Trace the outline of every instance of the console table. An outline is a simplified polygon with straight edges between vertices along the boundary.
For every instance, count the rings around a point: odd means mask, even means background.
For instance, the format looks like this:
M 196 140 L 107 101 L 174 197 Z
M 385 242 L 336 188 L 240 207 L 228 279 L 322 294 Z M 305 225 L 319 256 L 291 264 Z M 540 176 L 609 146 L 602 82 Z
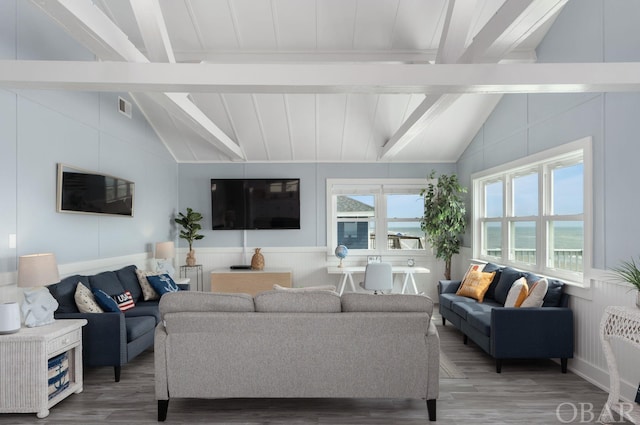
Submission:
M 326 271 L 330 274 L 341 274 L 342 276 L 336 291 L 341 295 L 344 291 L 347 281 L 354 293 L 356 290 L 352 275 L 365 272 L 365 266 L 355 266 L 345 267 L 329 266 Z M 398 266 L 392 266 L 392 270 L 393 274 L 403 274 L 403 281 L 401 291 L 402 295 L 406 293 L 409 282 L 410 283 L 414 293 L 417 294 L 418 292 L 414 276 L 417 273 L 430 273 L 429 269 L 424 267 Z
M 83 388 L 82 351 L 82 327 L 88 322 L 84 319 L 56 320 L 53 324 L 31 328 L 23 327 L 15 334 L 0 335 L 0 396 L 0 413 L 36 413 L 38 418 L 44 418 L 49 415 L 50 408 L 73 393 L 81 393 Z M 50 362 L 54 357 L 67 352 L 66 358 L 68 365 L 68 385 L 49 395 Z
M 274 283 L 286 287 L 292 287 L 292 272 L 288 269 L 269 269 L 261 270 L 239 269 L 235 270 L 227 269 L 219 269 L 211 272 L 211 292 L 240 293 L 246 293 L 254 296 L 258 293 L 274 289 L 273 288 Z
M 611 339 L 618 338 L 631 344 L 635 349 L 640 349 L 640 309 L 634 308 L 615 306 L 610 306 L 606 308 L 600 324 L 600 337 L 607 364 L 610 377 L 610 387 L 608 399 L 600 417 L 601 423 L 610 423 L 620 418 L 613 418 L 613 412 L 614 412 L 635 424 L 640 424 L 640 406 L 634 403 L 626 403 L 620 402 L 620 386 L 618 370 L 616 359 L 610 343 Z

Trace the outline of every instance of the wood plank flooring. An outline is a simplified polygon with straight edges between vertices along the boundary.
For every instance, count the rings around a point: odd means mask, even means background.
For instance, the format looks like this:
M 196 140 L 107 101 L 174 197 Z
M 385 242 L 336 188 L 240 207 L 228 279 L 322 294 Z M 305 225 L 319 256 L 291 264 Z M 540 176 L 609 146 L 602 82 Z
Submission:
M 607 397 L 606 393 L 572 373 L 561 374 L 559 365 L 549 360 L 529 361 L 504 361 L 502 374 L 496 374 L 494 361 L 471 342 L 465 346 L 462 342 L 462 335 L 449 324 L 442 328 L 440 317 L 433 317 L 440 333 L 442 349 L 465 378 L 440 378 L 440 396 L 437 403 L 437 424 L 518 424 L 595 423 Z M 364 424 L 382 425 L 399 424 L 408 425 L 428 423 L 426 404 L 422 400 L 390 399 L 251 399 L 217 400 L 188 400 L 172 399 L 169 405 L 167 424 L 321 424 L 351 425 Z M 80 394 L 74 394 L 53 408 L 47 418 L 39 420 L 32 414 L 0 414 L 0 424 L 157 424 L 157 405 L 154 395 L 153 351 L 144 353 L 128 365 L 123 367 L 121 382 L 113 382 L 113 368 L 98 368 L 86 369 L 84 391 Z M 593 419 L 586 410 L 581 416 L 580 403 L 584 406 L 593 406 Z M 578 410 L 573 411 L 570 404 L 564 404 L 557 415 L 556 411 L 561 403 L 573 403 Z

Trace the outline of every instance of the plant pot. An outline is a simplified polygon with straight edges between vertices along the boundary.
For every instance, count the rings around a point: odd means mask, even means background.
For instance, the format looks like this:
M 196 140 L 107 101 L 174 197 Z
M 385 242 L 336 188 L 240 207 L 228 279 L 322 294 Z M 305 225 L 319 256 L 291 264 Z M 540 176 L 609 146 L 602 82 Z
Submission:
M 640 307 L 640 290 L 636 291 L 636 305 L 639 309 Z
M 188 266 L 192 266 L 196 265 L 195 250 L 191 249 L 187 255 L 186 260 L 186 265 Z

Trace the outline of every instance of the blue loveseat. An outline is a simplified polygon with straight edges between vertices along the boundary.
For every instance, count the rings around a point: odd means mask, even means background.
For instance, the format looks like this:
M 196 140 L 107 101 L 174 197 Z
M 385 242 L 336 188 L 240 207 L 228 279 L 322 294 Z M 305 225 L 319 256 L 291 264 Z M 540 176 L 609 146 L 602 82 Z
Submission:
M 58 301 L 59 306 L 55 313 L 55 319 L 69 319 L 82 318 L 87 320 L 87 325 L 83 327 L 83 362 L 87 367 L 114 366 L 115 382 L 120 381 L 121 367 L 154 344 L 154 330 L 160 319 L 158 300 L 144 301 L 135 265 L 130 265 L 115 271 L 107 271 L 88 276 L 80 275 L 69 276 L 58 283 L 48 287 L 52 295 Z M 92 291 L 100 289 L 111 297 L 128 290 L 131 294 L 136 307 L 124 312 L 81 313 L 78 309 L 74 296 L 79 281 Z M 181 289 L 189 289 L 181 284 Z
M 463 340 L 466 345 L 469 338 L 496 360 L 496 372 L 501 373 L 502 359 L 560 358 L 562 374 L 567 372 L 567 359 L 573 357 L 574 347 L 574 335 L 573 314 L 569 306 L 569 295 L 563 292 L 564 282 L 548 278 L 548 288 L 542 307 L 517 308 L 504 306 L 508 292 L 514 282 L 521 277 L 526 277 L 527 283 L 532 284 L 541 278 L 533 274 L 508 267 L 502 267 L 489 263 L 484 268 L 484 272 L 496 272 L 481 303 L 472 298 L 455 295 L 462 281 L 442 280 L 438 282 L 439 308 L 444 326 L 447 320 L 464 334 Z

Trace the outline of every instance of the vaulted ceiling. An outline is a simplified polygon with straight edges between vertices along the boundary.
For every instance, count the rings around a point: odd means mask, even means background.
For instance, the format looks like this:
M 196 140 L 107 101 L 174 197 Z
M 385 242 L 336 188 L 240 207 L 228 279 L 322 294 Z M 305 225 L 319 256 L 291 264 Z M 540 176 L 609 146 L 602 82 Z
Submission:
M 457 160 L 500 99 L 501 93 L 459 90 L 428 92 L 413 84 L 414 74 L 428 73 L 433 64 L 500 64 L 536 62 L 535 49 L 567 0 L 128 0 L 31 0 L 95 55 L 92 86 L 99 90 L 129 90 L 136 104 L 178 162 L 274 161 L 317 162 L 452 162 Z M 216 84 L 192 84 L 198 75 L 225 80 Z M 113 62 L 125 63 L 127 67 L 111 67 Z M 109 78 L 122 73 L 118 84 Z M 58 71 L 73 76 L 71 68 Z M 395 82 L 386 86 L 385 77 Z

